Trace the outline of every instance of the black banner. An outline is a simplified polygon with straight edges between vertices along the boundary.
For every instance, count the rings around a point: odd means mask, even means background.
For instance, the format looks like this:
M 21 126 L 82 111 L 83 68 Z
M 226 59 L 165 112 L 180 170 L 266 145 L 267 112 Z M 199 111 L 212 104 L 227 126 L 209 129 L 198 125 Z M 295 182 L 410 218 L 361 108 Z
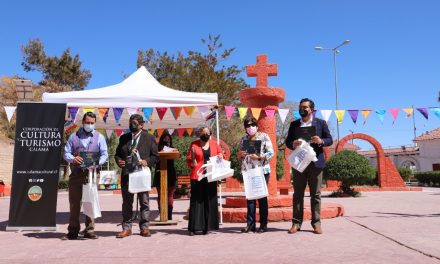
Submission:
M 28 103 L 18 103 L 16 115 L 16 130 L 13 167 L 11 197 L 10 202 L 9 219 L 7 230 L 56 230 L 56 214 L 57 194 L 61 153 L 61 149 L 63 145 L 65 112 L 66 108 L 66 104 Z

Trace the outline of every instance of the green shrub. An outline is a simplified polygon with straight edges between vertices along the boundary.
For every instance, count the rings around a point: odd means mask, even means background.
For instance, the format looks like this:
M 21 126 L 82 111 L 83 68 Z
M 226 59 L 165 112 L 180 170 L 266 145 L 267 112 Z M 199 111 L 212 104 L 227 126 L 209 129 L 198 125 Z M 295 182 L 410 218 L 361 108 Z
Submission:
M 62 180 L 58 182 L 58 189 L 64 189 L 62 190 L 67 189 L 68 189 L 68 180 Z
M 339 192 L 353 196 L 357 196 L 359 194 L 350 187 L 356 185 L 361 185 L 372 181 L 375 177 L 375 170 L 370 164 L 367 158 L 353 151 L 344 150 L 332 156 L 327 162 L 326 166 L 324 170 L 324 177 L 328 180 L 337 180 L 342 182 Z
M 190 170 L 187 165 L 186 160 L 186 156 L 190 146 L 191 142 L 195 140 L 195 138 L 193 137 L 185 137 L 179 138 L 178 136 L 174 136 L 172 137 L 173 143 L 173 147 L 177 149 L 180 153 L 180 155 L 179 159 L 175 160 L 175 164 L 176 172 L 177 176 L 184 175 L 190 175 Z
M 412 170 L 406 167 L 399 167 L 397 168 L 399 172 L 399 173 L 402 178 L 404 182 L 408 182 L 413 173 L 412 174 Z
M 237 158 L 237 154 L 239 150 L 239 145 L 235 146 L 230 149 L 231 153 L 230 159 L 231 163 L 231 167 L 234 171 L 234 173 L 233 178 L 237 179 L 239 182 L 243 182 L 243 180 L 241 172 L 241 161 Z
M 428 185 L 429 186 L 440 186 L 440 171 L 432 171 L 428 172 L 418 172 L 414 173 L 415 178 L 419 181 L 419 183 Z
M 282 179 L 285 175 L 284 168 L 284 150 L 278 150 L 277 155 L 276 172 L 276 177 L 278 181 Z

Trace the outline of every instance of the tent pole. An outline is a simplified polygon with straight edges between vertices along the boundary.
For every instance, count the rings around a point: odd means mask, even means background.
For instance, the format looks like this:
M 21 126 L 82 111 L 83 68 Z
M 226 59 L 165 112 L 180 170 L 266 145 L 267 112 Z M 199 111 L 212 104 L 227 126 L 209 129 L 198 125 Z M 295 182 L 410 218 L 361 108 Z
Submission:
M 222 210 L 222 191 L 221 180 L 219 186 L 219 190 L 220 208 L 220 225 L 224 224 L 223 223 Z M 215 109 L 216 113 L 216 129 L 217 143 L 220 147 L 219 127 L 219 123 L 218 108 Z

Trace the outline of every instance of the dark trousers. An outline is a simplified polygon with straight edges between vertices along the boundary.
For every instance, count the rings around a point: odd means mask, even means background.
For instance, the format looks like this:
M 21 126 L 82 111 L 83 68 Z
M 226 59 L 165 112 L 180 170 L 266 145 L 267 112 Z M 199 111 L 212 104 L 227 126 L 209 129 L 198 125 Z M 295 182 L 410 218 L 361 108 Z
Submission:
M 297 227 L 301 227 L 303 221 L 304 209 L 304 194 L 307 184 L 309 185 L 312 218 L 311 222 L 312 226 L 320 226 L 321 196 L 322 172 L 322 168 L 317 168 L 313 162 L 301 173 L 293 169 L 293 185 L 294 189 L 293 200 L 293 224 L 297 226 Z
M 260 220 L 260 226 L 263 227 L 267 227 L 268 217 L 268 201 L 267 197 L 262 198 L 258 199 L 259 210 Z M 256 200 L 247 200 L 247 225 L 250 226 L 255 227 L 256 225 Z M 266 183 L 267 184 L 269 179 L 270 173 L 264 175 Z
M 133 211 L 134 194 L 130 193 L 128 190 L 128 183 L 126 183 L 121 186 L 122 198 L 123 199 L 122 208 L 123 222 L 122 224 L 123 230 L 131 230 L 132 227 Z M 149 229 L 149 216 L 150 212 L 149 205 L 149 192 L 142 192 L 137 194 L 137 198 L 139 202 L 140 208 L 140 218 L 139 225 L 141 230 Z
M 80 222 L 79 220 L 81 208 L 82 192 L 83 184 L 86 183 L 86 173 L 80 173 L 78 174 L 73 174 L 69 177 L 69 181 L 68 185 L 69 189 L 69 201 L 70 209 L 68 230 L 69 234 L 78 234 L 80 230 Z M 86 216 L 85 221 L 86 229 L 85 227 L 85 232 L 90 232 L 90 233 L 94 232 L 94 220 Z

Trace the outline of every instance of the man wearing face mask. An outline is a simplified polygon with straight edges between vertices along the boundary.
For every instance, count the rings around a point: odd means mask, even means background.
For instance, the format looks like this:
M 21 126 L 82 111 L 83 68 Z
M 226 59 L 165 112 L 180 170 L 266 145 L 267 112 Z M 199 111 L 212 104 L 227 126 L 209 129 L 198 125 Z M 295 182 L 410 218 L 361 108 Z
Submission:
M 81 207 L 82 193 L 82 186 L 88 182 L 88 168 L 81 166 L 84 162 L 84 161 L 80 154 L 82 152 L 94 152 L 99 153 L 99 165 L 104 164 L 108 158 L 107 147 L 104 136 L 95 130 L 96 116 L 93 112 L 88 112 L 84 114 L 82 121 L 83 127 L 69 137 L 64 150 L 64 159 L 70 164 L 72 172 L 69 177 L 69 197 L 70 211 L 68 233 L 63 239 L 77 239 L 80 228 L 79 216 Z M 93 239 L 98 238 L 94 232 L 94 220 L 86 216 L 85 223 L 86 227 L 84 231 L 84 238 Z
M 325 163 L 323 147 L 332 145 L 333 141 L 326 122 L 313 116 L 315 106 L 313 101 L 307 98 L 300 100 L 299 112 L 302 118 L 291 123 L 286 140 L 286 146 L 293 150 L 300 145 L 299 136 L 294 128 L 301 127 L 307 127 L 314 126 L 317 134 L 311 137 L 310 143 L 314 150 L 318 161 L 312 163 L 301 173 L 293 169 L 293 185 L 294 189 L 293 200 L 293 217 L 292 226 L 287 232 L 293 234 L 299 231 L 301 227 L 303 219 L 304 203 L 304 194 L 307 183 L 309 185 L 311 201 L 312 220 L 311 223 L 315 234 L 322 234 L 320 218 L 321 202 L 321 195 L 322 173 Z
M 121 136 L 115 154 L 115 159 L 118 165 L 121 169 L 121 189 L 123 201 L 122 208 L 123 221 L 122 224 L 123 231 L 117 234 L 117 238 L 123 238 L 132 235 L 132 229 L 133 207 L 134 195 L 128 191 L 128 187 L 129 173 L 134 171 L 138 166 L 147 167 L 151 167 L 159 161 L 158 147 L 154 136 L 150 135 L 147 131 L 143 130 L 144 121 L 142 116 L 138 114 L 130 115 L 129 124 L 131 133 L 127 133 Z M 140 205 L 140 215 L 141 219 L 139 222 L 141 236 L 146 237 L 152 236 L 149 229 L 149 215 L 150 211 L 149 206 L 149 192 L 142 192 L 137 194 Z M 140 159 L 138 159 L 136 153 L 139 154 Z
M 258 131 L 258 124 L 256 118 L 248 116 L 244 120 L 244 126 L 247 135 L 241 139 L 240 150 L 237 154 L 238 158 L 242 161 L 242 171 L 246 171 L 247 168 L 255 168 L 255 166 L 259 166 L 263 167 L 264 175 L 267 185 L 271 171 L 270 167 L 269 160 L 274 154 L 274 150 L 269 136 L 265 133 Z M 247 200 L 247 226 L 242 231 L 243 233 L 254 232 L 256 231 L 256 200 Z M 265 198 L 258 199 L 260 218 L 260 226 L 257 232 L 262 233 L 267 232 L 268 212 L 268 201 L 266 196 Z M 253 154 L 248 153 L 244 150 L 243 141 L 250 140 L 252 141 L 257 140 L 261 141 L 261 148 L 258 155 L 253 153 Z

